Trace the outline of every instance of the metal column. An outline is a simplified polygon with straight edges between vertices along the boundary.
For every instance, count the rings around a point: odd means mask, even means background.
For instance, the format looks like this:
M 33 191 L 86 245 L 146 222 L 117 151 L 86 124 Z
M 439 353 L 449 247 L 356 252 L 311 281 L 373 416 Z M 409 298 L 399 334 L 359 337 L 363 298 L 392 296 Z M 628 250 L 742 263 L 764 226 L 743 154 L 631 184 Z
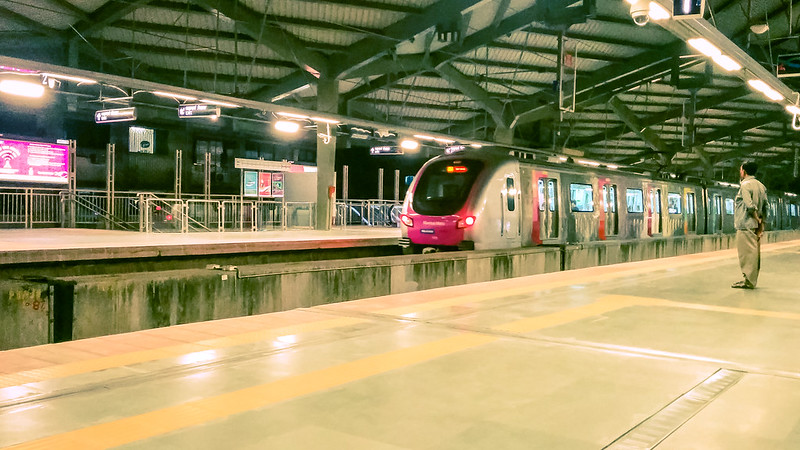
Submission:
M 175 194 L 175 198 L 181 199 L 182 191 L 181 193 L 182 185 L 182 149 L 176 149 L 175 156 L 175 189 L 174 187 Z
M 384 170 L 383 168 L 379 168 L 378 177 L 378 198 L 379 200 L 383 200 L 384 196 L 384 186 L 383 188 L 384 180 Z
M 115 214 L 115 144 L 107 143 L 106 172 L 107 177 L 106 182 L 106 212 L 111 219 Z M 113 228 L 111 220 L 107 220 L 105 226 L 106 230 Z

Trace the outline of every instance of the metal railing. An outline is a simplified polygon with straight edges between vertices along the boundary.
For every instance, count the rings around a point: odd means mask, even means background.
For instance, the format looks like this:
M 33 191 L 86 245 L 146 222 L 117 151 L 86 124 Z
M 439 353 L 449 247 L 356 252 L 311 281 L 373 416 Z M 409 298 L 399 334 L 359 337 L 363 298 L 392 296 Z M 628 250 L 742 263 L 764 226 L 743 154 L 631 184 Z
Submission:
M 336 202 L 336 215 L 334 224 L 339 226 L 358 225 L 362 225 L 376 227 L 398 227 L 400 211 L 402 207 L 402 203 L 388 200 L 349 200 Z
M 73 227 L 181 233 L 199 232 L 251 231 L 298 229 L 314 229 L 316 222 L 316 204 L 312 202 L 289 202 L 277 200 L 267 201 L 228 195 L 212 195 L 209 200 L 198 194 L 186 194 L 176 199 L 170 194 L 147 192 L 114 192 L 112 196 L 105 190 L 80 189 L 71 194 L 68 190 L 40 188 L 0 188 L 0 228 Z M 397 227 L 401 204 L 393 201 L 371 200 L 350 200 L 336 202 L 334 226 L 363 225 L 377 227 Z

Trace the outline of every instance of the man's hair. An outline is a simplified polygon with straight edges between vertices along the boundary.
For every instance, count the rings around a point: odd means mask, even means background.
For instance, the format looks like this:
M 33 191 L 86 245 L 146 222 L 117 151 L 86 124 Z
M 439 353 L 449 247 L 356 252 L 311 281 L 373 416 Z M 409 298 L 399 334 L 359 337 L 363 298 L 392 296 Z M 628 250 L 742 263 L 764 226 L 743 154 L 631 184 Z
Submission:
M 748 175 L 755 175 L 758 169 L 758 166 L 756 162 L 748 161 L 750 162 L 744 162 L 741 167 L 745 172 Z

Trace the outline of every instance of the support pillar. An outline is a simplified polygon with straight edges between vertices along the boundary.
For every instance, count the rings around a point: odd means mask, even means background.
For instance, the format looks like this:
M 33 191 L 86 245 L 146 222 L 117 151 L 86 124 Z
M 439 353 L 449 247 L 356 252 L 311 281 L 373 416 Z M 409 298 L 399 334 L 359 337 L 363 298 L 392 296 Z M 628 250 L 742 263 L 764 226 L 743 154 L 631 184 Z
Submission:
M 335 177 L 335 163 L 336 135 L 335 126 L 332 126 L 329 134 L 324 123 L 317 123 L 317 185 L 316 230 L 331 230 L 333 208 L 335 204 L 335 190 L 331 196 L 331 190 L 335 189 L 336 182 Z M 318 95 L 317 110 L 321 113 L 336 113 L 338 105 L 338 80 L 323 75 L 319 78 L 317 91 Z

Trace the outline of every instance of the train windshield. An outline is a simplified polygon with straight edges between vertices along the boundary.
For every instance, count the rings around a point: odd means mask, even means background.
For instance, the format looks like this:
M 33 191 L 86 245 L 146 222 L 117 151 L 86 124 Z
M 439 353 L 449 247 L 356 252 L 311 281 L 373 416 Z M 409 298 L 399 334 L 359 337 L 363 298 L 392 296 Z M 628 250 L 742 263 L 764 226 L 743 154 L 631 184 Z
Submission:
M 420 176 L 413 198 L 413 207 L 416 212 L 426 215 L 452 215 L 462 208 L 477 177 L 484 166 L 483 162 L 476 160 L 445 160 L 431 163 Z

